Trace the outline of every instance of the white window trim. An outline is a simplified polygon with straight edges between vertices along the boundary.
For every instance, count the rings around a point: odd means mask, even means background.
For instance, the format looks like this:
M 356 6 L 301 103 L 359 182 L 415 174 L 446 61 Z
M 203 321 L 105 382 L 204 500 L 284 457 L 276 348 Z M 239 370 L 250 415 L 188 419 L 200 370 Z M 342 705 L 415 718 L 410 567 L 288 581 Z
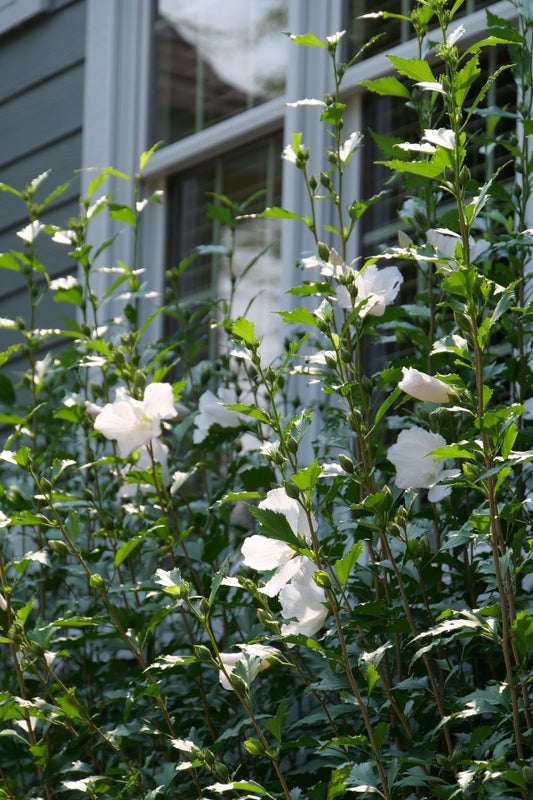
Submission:
M 89 182 L 95 175 L 94 169 L 113 167 L 131 177 L 138 171 L 140 154 L 147 148 L 150 64 L 151 3 L 143 0 L 87 0 L 86 43 L 82 155 L 81 191 L 85 196 Z M 119 261 L 131 265 L 133 256 L 133 244 L 129 236 L 119 236 L 102 255 L 100 266 Z M 109 239 L 117 231 L 103 213 L 95 217 L 89 229 L 91 240 L 98 245 Z M 131 198 L 128 185 L 119 180 L 106 182 L 101 189 L 102 193 L 112 191 L 116 201 L 130 202 Z M 95 273 L 92 289 L 101 297 L 112 283 L 113 276 Z M 156 264 L 151 258 L 150 268 L 162 270 L 162 254 L 155 249 Z M 106 316 L 115 316 L 121 309 L 110 307 L 106 309 Z
M 34 16 L 47 10 L 49 6 L 49 0 L 0 0 L 0 35 L 21 24 Z

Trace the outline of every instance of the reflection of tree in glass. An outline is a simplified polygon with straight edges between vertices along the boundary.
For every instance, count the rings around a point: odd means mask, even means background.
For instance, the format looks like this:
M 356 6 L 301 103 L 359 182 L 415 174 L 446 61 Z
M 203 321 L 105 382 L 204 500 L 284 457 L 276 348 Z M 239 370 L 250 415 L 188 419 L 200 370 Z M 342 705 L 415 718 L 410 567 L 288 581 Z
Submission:
M 286 24 L 286 10 L 279 0 L 248 1 L 237 0 L 222 7 L 219 3 L 212 3 L 208 0 L 195 4 L 194 10 L 187 4 L 170 0 L 160 0 L 160 13 L 197 52 L 199 59 L 207 63 L 221 80 L 250 95 L 265 99 L 267 83 L 273 79 L 277 83 L 283 74 L 286 58 L 286 42 L 281 32 Z

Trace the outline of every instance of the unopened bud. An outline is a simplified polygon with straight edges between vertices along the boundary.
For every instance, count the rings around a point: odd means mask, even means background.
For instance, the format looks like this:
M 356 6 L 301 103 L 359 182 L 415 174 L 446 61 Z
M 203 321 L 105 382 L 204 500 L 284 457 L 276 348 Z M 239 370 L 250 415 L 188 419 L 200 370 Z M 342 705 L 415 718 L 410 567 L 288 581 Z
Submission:
M 52 540 L 48 540 L 48 545 L 54 553 L 61 556 L 65 556 L 69 554 L 69 550 L 66 544 L 62 540 L 54 539 Z

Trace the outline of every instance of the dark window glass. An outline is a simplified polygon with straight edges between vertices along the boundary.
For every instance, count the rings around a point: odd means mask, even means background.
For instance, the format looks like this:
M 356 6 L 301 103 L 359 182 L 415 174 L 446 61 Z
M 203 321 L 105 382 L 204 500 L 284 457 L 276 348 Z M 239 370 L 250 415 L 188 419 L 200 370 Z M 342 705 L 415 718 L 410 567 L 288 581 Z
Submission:
M 211 220 L 208 215 L 208 204 L 217 202 L 212 193 L 224 195 L 234 203 L 241 204 L 256 196 L 246 208 L 246 213 L 259 212 L 268 205 L 279 205 L 281 201 L 281 164 L 282 138 L 279 132 L 170 178 L 168 190 L 168 264 L 174 267 L 200 245 L 220 244 L 227 247 L 230 243 L 229 234 L 216 218 Z M 252 319 L 256 308 L 267 308 L 279 288 L 279 224 L 274 220 L 255 220 L 240 221 L 237 227 L 236 244 L 232 266 L 233 276 L 238 278 L 246 271 L 248 264 L 264 249 L 266 253 L 242 281 L 238 296 L 239 308 L 234 309 L 236 314 L 246 313 L 249 304 L 260 296 L 259 305 L 252 305 Z M 229 297 L 230 279 L 228 260 L 223 256 L 208 254 L 196 259 L 180 277 L 178 286 L 180 302 L 199 308 L 216 299 Z M 175 320 L 169 316 L 166 334 L 171 335 L 176 329 Z

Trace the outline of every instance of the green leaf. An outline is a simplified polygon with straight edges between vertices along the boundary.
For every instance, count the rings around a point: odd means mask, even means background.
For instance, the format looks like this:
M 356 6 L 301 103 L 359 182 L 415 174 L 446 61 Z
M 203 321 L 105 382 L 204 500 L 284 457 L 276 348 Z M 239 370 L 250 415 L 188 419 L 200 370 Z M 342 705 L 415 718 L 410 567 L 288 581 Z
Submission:
M 94 627 L 98 625 L 98 622 L 92 617 L 72 616 L 74 617 L 62 618 L 56 619 L 51 623 L 53 627 L 66 628 L 73 628 Z
M 270 425 L 272 421 L 267 412 L 254 405 L 239 403 L 228 403 L 224 406 L 229 409 L 245 415 L 264 423 Z
M 308 325 L 313 327 L 317 327 L 317 320 L 307 308 L 303 307 L 299 307 L 290 311 L 283 311 L 277 312 L 285 323 L 291 323 Z
M 321 468 L 316 459 L 308 466 L 304 469 L 297 472 L 291 476 L 291 481 L 303 492 L 308 494 L 313 488 L 321 473 Z
M 348 553 L 334 563 L 334 567 L 337 575 L 342 585 L 345 586 L 348 580 L 351 571 L 363 552 L 363 541 L 357 541 L 351 548 Z
M 140 157 L 139 162 L 139 169 L 140 173 L 142 173 L 154 153 L 160 146 L 163 142 L 156 142 L 151 148 L 143 152 Z
M 237 318 L 230 328 L 233 335 L 242 340 L 246 344 L 252 347 L 257 346 L 257 341 L 255 337 L 255 328 L 254 323 L 241 316 Z
M 439 177 L 443 174 L 444 167 L 450 165 L 450 153 L 442 147 L 437 147 L 436 151 L 429 160 L 409 161 L 403 161 L 399 159 L 394 159 L 390 161 L 378 161 L 377 164 L 382 164 L 395 171 L 403 173 L 407 173 L 430 179 L 435 179 Z
M 209 596 L 208 601 L 210 607 L 212 606 L 223 579 L 227 573 L 228 564 L 230 559 L 230 554 L 225 559 L 220 569 L 215 574 L 212 580 L 210 592 Z
M 251 218 L 264 218 L 283 219 L 287 219 L 303 221 L 303 217 L 295 212 L 292 212 L 280 207 L 275 206 L 273 207 L 269 207 L 260 213 L 256 214 L 250 215 Z
M 366 672 L 367 685 L 368 693 L 368 697 L 370 697 L 375 686 L 379 679 L 379 673 L 377 669 L 371 662 L 367 667 Z
M 66 302 L 75 305 L 80 308 L 83 307 L 83 293 L 81 285 L 75 285 L 68 289 L 60 289 L 54 292 L 54 303 Z
M 33 608 L 35 598 L 31 597 L 29 601 L 26 604 L 16 611 L 15 617 L 17 622 L 21 628 L 24 628 L 28 617 L 31 612 Z
M 507 459 L 513 447 L 517 437 L 518 431 L 516 423 L 513 420 L 507 428 L 504 435 L 501 448 L 501 453 L 503 458 Z
M 370 91 L 379 95 L 400 97 L 410 99 L 411 95 L 407 87 L 394 76 L 389 76 L 380 78 L 362 81 L 361 84 Z
M 7 375 L 0 374 L 0 402 L 5 405 L 12 405 L 15 401 L 15 393 L 13 385 L 11 381 Z
M 139 535 L 126 541 L 120 546 L 115 555 L 114 562 L 115 568 L 119 566 L 138 546 L 143 539 L 143 535 Z
M 300 548 L 300 542 L 290 526 L 284 514 L 267 509 L 250 506 L 250 510 L 253 516 L 258 520 L 262 535 L 276 540 L 285 542 L 295 548 Z
M 132 208 L 126 204 L 114 203 L 109 203 L 109 215 L 111 219 L 115 219 L 124 222 L 133 227 L 135 226 L 137 222 L 136 215 Z
M 71 695 L 66 694 L 62 695 L 56 695 L 54 698 L 55 702 L 61 707 L 69 719 L 83 719 L 83 715 L 80 712 L 77 703 L 73 700 Z
M 432 71 L 428 62 L 424 60 L 416 58 L 410 59 L 402 58 L 397 56 L 389 55 L 387 56 L 398 72 L 402 75 L 418 82 L 434 82 L 437 80 Z
M 533 618 L 527 610 L 520 610 L 517 614 L 512 626 L 513 628 L 514 639 L 521 657 L 526 661 L 533 653 Z
M 298 35 L 288 33 L 287 34 L 294 43 L 300 45 L 316 47 L 323 49 L 326 49 L 326 44 L 322 41 L 315 35 L 311 33 L 302 34 Z
M 0 253 L 0 268 L 7 269 L 13 271 L 20 272 L 21 266 L 18 260 L 10 253 Z
M 452 90 L 458 106 L 461 109 L 471 87 L 480 75 L 480 69 L 478 63 L 478 58 L 475 54 L 461 70 L 455 73 L 452 80 Z
M 280 703 L 277 711 L 274 717 L 262 721 L 265 727 L 275 738 L 281 745 L 282 739 L 282 730 L 285 716 L 286 704 L 286 698 L 283 698 Z

